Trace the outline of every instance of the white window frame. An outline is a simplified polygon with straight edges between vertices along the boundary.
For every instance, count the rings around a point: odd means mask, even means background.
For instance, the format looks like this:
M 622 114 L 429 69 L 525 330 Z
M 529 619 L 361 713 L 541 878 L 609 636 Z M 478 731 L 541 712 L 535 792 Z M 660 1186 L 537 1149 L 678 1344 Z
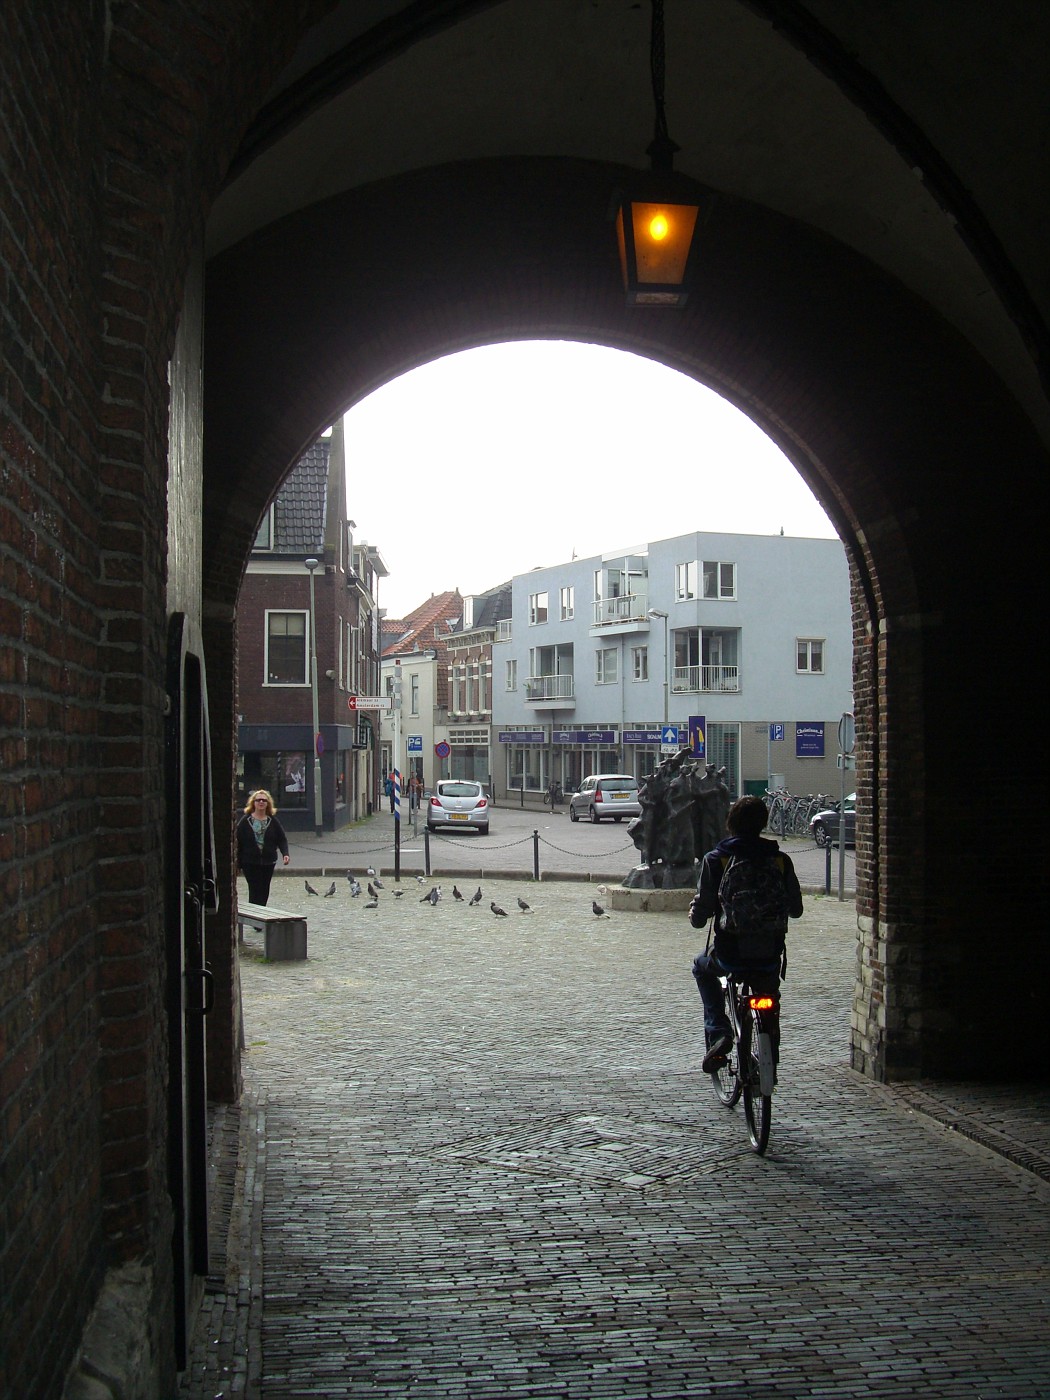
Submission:
M 574 618 L 574 586 L 570 585 L 560 587 L 560 616 L 561 620 L 570 620 Z
M 796 674 L 824 675 L 826 671 L 826 638 L 796 638 L 795 642 L 796 662 Z M 813 665 L 814 648 L 819 649 L 820 658 L 818 666 Z
M 272 552 L 274 548 L 274 505 L 270 504 L 267 508 L 259 525 L 253 545 L 253 551 Z M 265 532 L 265 542 L 262 540 Z
M 704 601 L 727 601 L 736 599 L 736 564 L 728 561 L 704 561 L 702 579 Z M 708 592 L 709 579 L 713 579 L 713 590 Z
M 549 592 L 545 590 L 529 595 L 529 626 L 544 625 L 549 619 Z
M 264 687 L 301 688 L 310 686 L 309 619 L 309 610 L 305 609 L 279 608 L 281 609 L 266 609 L 264 615 Z M 303 617 L 303 669 L 304 679 L 300 681 L 283 681 L 270 679 L 269 657 L 271 636 L 271 626 L 270 619 L 277 616 L 284 617 L 299 616 Z
M 419 702 L 420 692 L 419 677 L 418 673 L 412 673 L 409 678 L 410 680 L 410 715 L 415 716 L 419 716 Z
M 516 691 L 518 687 L 517 678 L 517 659 L 511 659 L 506 661 L 505 666 L 505 690 L 509 692 Z
M 633 646 L 631 650 L 632 658 L 632 679 L 636 682 L 643 682 L 649 680 L 648 665 L 648 645 Z
M 698 568 L 698 561 L 694 560 L 676 564 L 675 571 L 675 593 L 677 601 L 688 601 L 697 598 Z
M 598 648 L 595 653 L 595 685 L 610 685 L 618 683 L 618 660 L 619 648 L 615 647 L 608 648 Z M 607 658 L 611 658 L 611 662 Z

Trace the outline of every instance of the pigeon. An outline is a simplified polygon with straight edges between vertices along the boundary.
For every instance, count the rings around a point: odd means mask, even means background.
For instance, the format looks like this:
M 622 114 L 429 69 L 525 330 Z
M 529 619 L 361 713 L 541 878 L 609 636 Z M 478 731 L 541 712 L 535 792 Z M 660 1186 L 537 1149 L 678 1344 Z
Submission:
M 335 882 L 333 881 L 329 889 L 325 893 L 325 898 L 330 897 L 335 895 L 337 887 Z
M 315 897 L 318 893 L 317 890 L 312 887 L 308 880 L 304 882 L 306 893 Z
M 366 874 L 370 877 L 374 877 L 376 874 L 375 868 L 370 865 L 366 869 Z
M 423 885 L 425 882 L 425 878 L 422 874 L 418 874 L 414 877 L 419 885 Z
M 351 897 L 358 897 L 361 893 L 361 886 L 354 876 L 348 876 Z
M 377 890 L 382 890 L 384 887 L 382 882 L 378 876 L 374 876 L 373 881 L 372 882 Z
M 453 885 L 452 892 L 453 898 L 458 901 L 462 901 L 464 897 L 458 889 L 456 885 Z
M 396 890 L 394 893 L 394 898 L 399 899 L 403 897 L 404 891 L 400 890 Z
M 596 901 L 592 901 L 592 910 L 595 915 L 599 917 L 605 916 L 605 909 Z
M 494 915 L 503 917 L 507 916 L 506 911 L 499 906 L 494 901 L 490 903 L 490 908 Z
M 476 892 L 469 902 L 469 907 L 473 907 L 480 903 L 482 899 L 482 891 L 480 885 Z
M 376 909 L 378 906 L 378 899 L 374 897 L 371 901 L 364 906 L 363 905 L 364 909 Z
M 518 897 L 517 902 L 518 906 L 522 913 L 531 912 L 531 906 L 525 901 L 522 898 Z
M 437 887 L 435 885 L 429 892 L 421 898 L 419 902 L 427 902 L 435 906 L 440 896 L 439 895 Z
M 367 891 L 369 895 L 373 898 L 377 898 L 377 891 L 370 881 L 367 885 Z

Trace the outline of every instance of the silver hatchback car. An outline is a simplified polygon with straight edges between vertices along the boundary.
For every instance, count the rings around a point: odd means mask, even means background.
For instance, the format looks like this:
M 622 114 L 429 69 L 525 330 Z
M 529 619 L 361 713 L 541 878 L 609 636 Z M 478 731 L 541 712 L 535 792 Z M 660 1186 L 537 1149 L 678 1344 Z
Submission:
M 570 821 L 576 822 L 585 817 L 596 824 L 605 819 L 611 819 L 619 823 L 626 817 L 635 817 L 641 814 L 638 779 L 622 774 L 595 774 L 583 780 L 578 791 L 571 795 L 569 806 Z
M 428 801 L 426 811 L 427 828 L 432 831 L 438 828 L 473 827 L 480 832 L 488 832 L 490 804 L 481 782 L 462 779 L 438 780 Z

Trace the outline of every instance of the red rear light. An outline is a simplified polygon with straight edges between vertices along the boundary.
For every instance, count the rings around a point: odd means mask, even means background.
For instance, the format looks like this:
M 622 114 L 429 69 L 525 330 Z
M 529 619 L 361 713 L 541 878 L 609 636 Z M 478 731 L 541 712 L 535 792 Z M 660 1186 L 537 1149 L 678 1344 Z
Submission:
M 751 995 L 749 998 L 749 1005 L 752 1010 L 770 1010 L 775 1009 L 776 1004 L 776 1000 L 773 996 L 767 995 Z
M 477 803 L 477 808 L 483 808 L 487 806 L 487 798 L 481 797 Z
M 599 803 L 603 801 L 603 795 L 601 789 L 596 789 L 594 801 Z
M 432 795 L 430 799 L 430 805 L 440 807 L 440 802 L 437 796 Z

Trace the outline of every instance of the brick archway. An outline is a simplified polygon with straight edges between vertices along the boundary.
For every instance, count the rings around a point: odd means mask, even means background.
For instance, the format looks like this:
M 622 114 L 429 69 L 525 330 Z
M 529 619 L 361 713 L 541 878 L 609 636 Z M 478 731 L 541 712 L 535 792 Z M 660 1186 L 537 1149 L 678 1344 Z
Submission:
M 863 933 L 853 1031 L 853 1063 L 876 1078 L 977 1072 L 983 1020 L 967 967 L 979 949 L 954 853 L 958 744 L 975 706 L 994 703 L 994 677 L 979 676 L 966 665 L 974 616 L 1002 613 L 993 582 L 980 600 L 967 594 L 966 556 L 1014 557 L 1026 523 L 988 510 L 980 489 L 992 461 L 1019 481 L 1038 471 L 1042 455 L 1025 421 L 959 336 L 866 261 L 797 224 L 736 200 L 715 199 L 705 228 L 700 284 L 684 313 L 624 309 L 606 214 L 617 171 L 567 160 L 472 163 L 419 172 L 310 207 L 224 253 L 208 269 L 206 352 L 205 599 L 215 617 L 230 616 L 245 557 L 266 499 L 298 453 L 336 414 L 396 374 L 450 351 L 513 338 L 580 338 L 645 354 L 705 382 L 751 415 L 787 452 L 835 522 L 849 554 L 853 584 L 862 790 L 870 819 L 858 852 L 859 911 Z M 967 754 L 974 783 L 990 792 L 998 766 L 994 754 Z

